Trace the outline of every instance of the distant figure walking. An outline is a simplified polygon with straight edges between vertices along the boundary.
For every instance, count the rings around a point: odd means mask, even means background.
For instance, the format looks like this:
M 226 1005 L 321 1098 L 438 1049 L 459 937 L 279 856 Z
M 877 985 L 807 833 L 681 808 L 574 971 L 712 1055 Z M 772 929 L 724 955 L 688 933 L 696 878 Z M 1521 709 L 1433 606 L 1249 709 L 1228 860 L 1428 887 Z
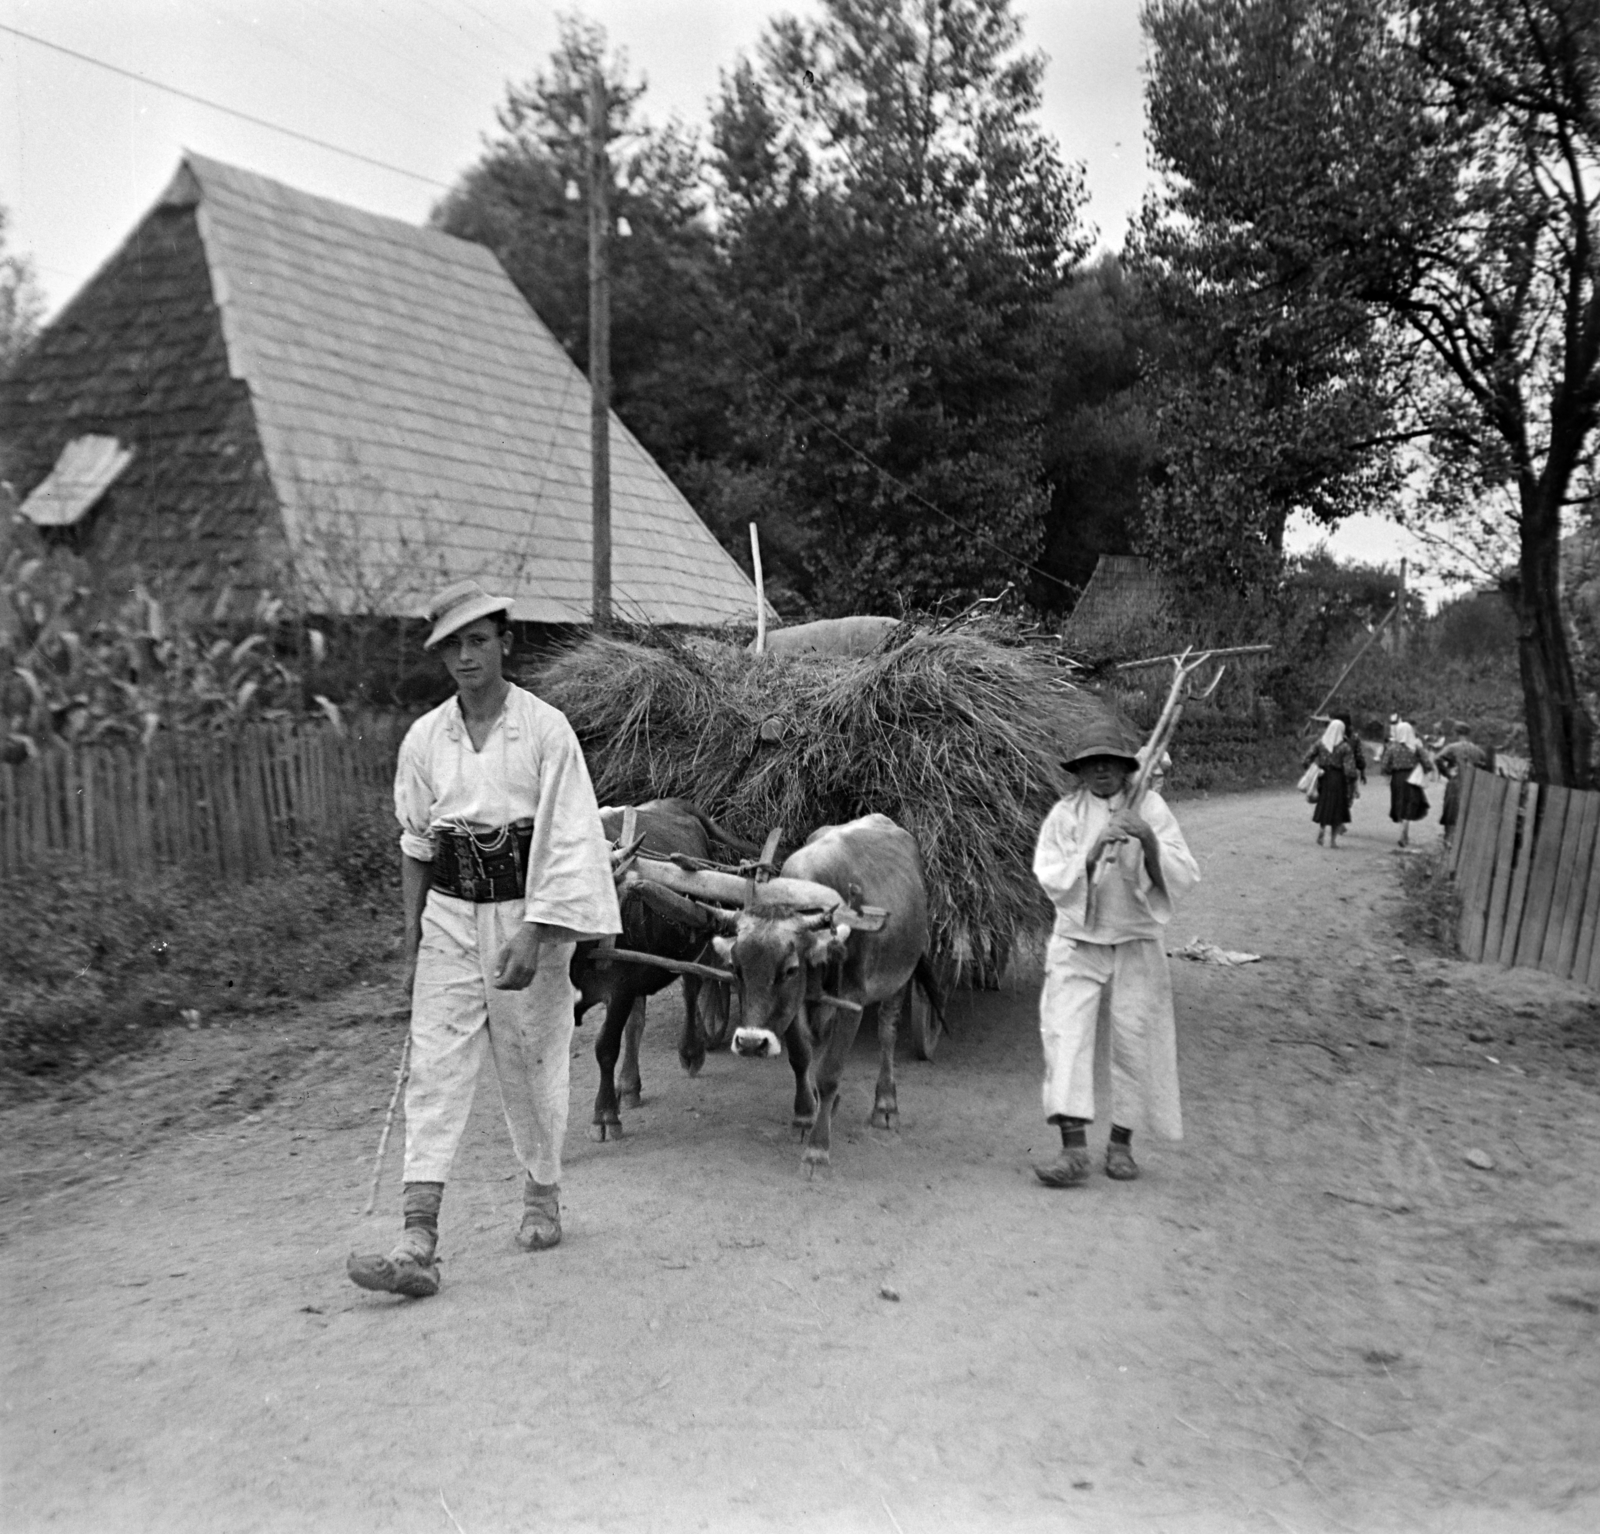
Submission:
M 1345 730 L 1345 740 L 1349 744 L 1357 771 L 1358 779 L 1350 784 L 1350 800 L 1352 805 L 1359 796 L 1361 786 L 1365 786 L 1367 779 L 1367 762 L 1364 744 L 1359 733 L 1354 727 L 1351 713 L 1347 710 L 1334 711 L 1330 717 L 1343 723 Z M 1341 829 L 1341 833 L 1348 830 L 1348 823 Z
M 1320 847 L 1326 835 L 1330 850 L 1337 846 L 1338 835 L 1349 825 L 1352 788 L 1358 774 L 1354 751 L 1347 737 L 1345 721 L 1335 716 L 1329 722 L 1323 734 L 1302 760 L 1304 765 L 1318 770 L 1315 801 L 1312 818 L 1318 829 L 1316 840 Z
M 1488 752 L 1473 739 L 1470 724 L 1459 720 L 1454 725 L 1455 737 L 1436 753 L 1436 764 L 1446 780 L 1440 823 L 1443 840 L 1449 841 L 1458 818 L 1463 771 L 1464 767 L 1486 768 L 1488 760 Z
M 1399 846 L 1408 846 L 1410 822 L 1424 820 L 1429 810 L 1429 804 L 1422 786 L 1423 776 L 1433 765 L 1413 726 L 1408 721 L 1400 720 L 1393 724 L 1390 741 L 1386 744 L 1378 769 L 1390 777 L 1390 819 L 1401 826 Z

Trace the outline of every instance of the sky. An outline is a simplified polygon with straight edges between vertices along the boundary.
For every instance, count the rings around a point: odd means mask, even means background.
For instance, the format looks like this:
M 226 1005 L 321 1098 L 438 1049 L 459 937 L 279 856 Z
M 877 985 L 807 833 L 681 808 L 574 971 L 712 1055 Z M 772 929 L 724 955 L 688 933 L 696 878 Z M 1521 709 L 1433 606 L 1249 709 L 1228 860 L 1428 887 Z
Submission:
M 525 80 L 544 66 L 557 39 L 557 13 L 578 7 L 526 0 L 0 0 L 0 205 L 8 211 L 7 248 L 30 257 L 51 310 L 65 302 L 113 251 L 160 194 L 187 148 L 372 211 L 420 223 L 447 185 L 477 158 L 508 82 Z M 1041 122 L 1085 174 L 1090 199 L 1084 214 L 1105 248 L 1118 248 L 1149 183 L 1144 140 L 1138 0 L 1018 0 L 1027 45 L 1047 54 Z M 584 0 L 582 14 L 601 23 L 649 84 L 644 115 L 704 123 L 721 72 L 752 47 L 772 14 L 813 11 L 812 0 Z M 1400 556 L 1404 534 L 1375 518 L 1347 522 L 1329 543 L 1339 557 L 1390 563 Z M 69 50 L 303 135 L 297 139 L 66 55 Z M 1319 535 L 1300 530 L 1294 546 L 1309 547 Z
M 381 213 L 421 222 L 444 186 L 476 159 L 508 80 L 525 80 L 545 64 L 556 41 L 558 12 L 573 7 L 489 0 L 0 0 L 0 48 L 0 202 L 11 212 L 10 248 L 31 255 L 52 308 L 59 305 L 96 269 L 161 192 L 185 147 Z M 1117 246 L 1146 186 L 1138 0 L 1020 0 L 1027 45 L 1049 55 L 1042 122 L 1070 160 L 1084 163 L 1091 195 L 1088 215 L 1106 245 Z M 812 0 L 586 0 L 582 13 L 601 23 L 649 83 L 645 114 L 703 122 L 720 73 L 754 45 L 770 15 L 813 10 Z M 24 40 L 18 31 L 399 168 L 388 171 L 238 120 Z

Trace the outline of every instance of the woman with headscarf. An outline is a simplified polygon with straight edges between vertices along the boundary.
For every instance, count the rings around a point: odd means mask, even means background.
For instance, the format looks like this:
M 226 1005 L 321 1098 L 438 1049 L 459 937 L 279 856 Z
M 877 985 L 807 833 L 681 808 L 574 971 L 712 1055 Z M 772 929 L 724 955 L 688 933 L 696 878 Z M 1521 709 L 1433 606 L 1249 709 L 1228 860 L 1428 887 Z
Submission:
M 1366 785 L 1367 763 L 1365 748 L 1359 732 L 1355 730 L 1351 712 L 1346 709 L 1332 712 L 1330 718 L 1341 721 L 1345 729 L 1345 739 L 1351 748 L 1359 783 L 1353 781 L 1350 786 L 1350 800 L 1352 805 L 1359 796 L 1361 786 Z M 1341 833 L 1348 830 L 1348 824 L 1340 828 Z
M 1423 773 L 1432 770 L 1432 761 L 1413 727 L 1408 721 L 1400 720 L 1394 724 L 1391 737 L 1379 762 L 1379 771 L 1389 775 L 1391 788 L 1390 819 L 1401 826 L 1399 846 L 1409 845 L 1409 823 L 1424 819 L 1429 812 L 1429 804 L 1420 782 Z
M 1336 717 L 1330 720 L 1322 736 L 1306 755 L 1303 765 L 1315 767 L 1318 771 L 1313 821 L 1318 825 L 1317 844 L 1322 845 L 1326 834 L 1330 849 L 1336 847 L 1338 836 L 1350 821 L 1351 788 L 1358 772 L 1352 747 L 1346 736 L 1346 728 L 1342 719 Z

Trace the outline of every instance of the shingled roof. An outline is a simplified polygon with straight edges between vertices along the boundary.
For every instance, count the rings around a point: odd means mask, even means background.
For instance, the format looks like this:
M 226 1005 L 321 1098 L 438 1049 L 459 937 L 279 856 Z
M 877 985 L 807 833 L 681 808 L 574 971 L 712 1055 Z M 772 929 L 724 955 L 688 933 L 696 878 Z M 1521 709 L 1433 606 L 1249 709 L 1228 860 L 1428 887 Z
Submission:
M 439 232 L 368 213 L 190 153 L 145 224 L 181 210 L 196 224 L 231 375 L 245 386 L 266 475 L 277 502 L 288 565 L 306 608 L 325 612 L 414 614 L 439 584 L 471 574 L 516 597 L 514 617 L 539 623 L 585 623 L 591 618 L 589 393 L 586 381 L 486 248 Z M 614 415 L 611 419 L 613 603 L 618 614 L 664 623 L 704 624 L 751 619 L 753 585 L 656 463 Z

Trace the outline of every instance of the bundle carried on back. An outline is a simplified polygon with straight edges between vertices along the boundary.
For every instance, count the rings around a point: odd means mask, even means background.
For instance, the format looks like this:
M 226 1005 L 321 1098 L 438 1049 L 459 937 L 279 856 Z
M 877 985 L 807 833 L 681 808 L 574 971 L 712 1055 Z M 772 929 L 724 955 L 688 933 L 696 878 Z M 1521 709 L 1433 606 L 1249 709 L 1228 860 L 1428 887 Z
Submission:
M 908 627 L 878 653 L 861 660 L 751 654 L 733 647 L 646 635 L 646 643 L 594 637 L 555 657 L 532 680 L 533 688 L 566 713 L 586 751 L 601 802 L 623 803 L 670 795 L 693 799 L 740 835 L 758 842 L 772 826 L 783 826 L 792 846 L 818 827 L 878 810 L 914 833 L 926 864 L 936 956 L 951 981 L 994 982 L 1015 950 L 1046 931 L 1052 914 L 1031 874 L 1037 828 L 1061 789 L 1060 740 L 1102 707 L 1092 695 L 1073 688 L 1042 658 L 974 636 L 914 634 Z

